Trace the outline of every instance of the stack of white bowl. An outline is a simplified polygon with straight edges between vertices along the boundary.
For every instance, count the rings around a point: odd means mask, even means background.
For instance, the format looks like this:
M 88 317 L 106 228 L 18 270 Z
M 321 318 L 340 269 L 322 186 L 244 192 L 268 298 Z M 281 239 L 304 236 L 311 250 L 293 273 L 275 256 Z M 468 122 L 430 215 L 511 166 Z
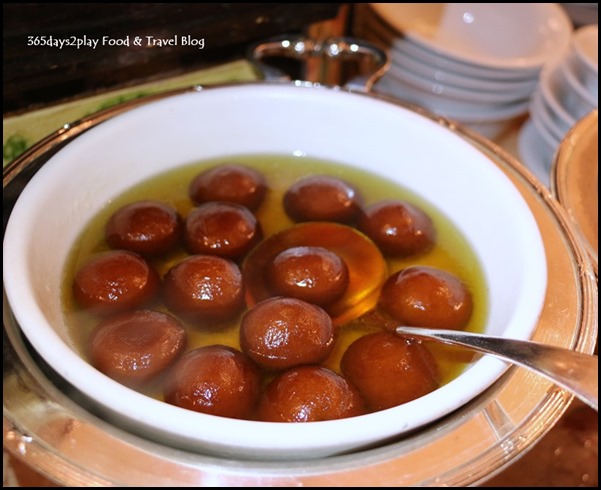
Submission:
M 551 166 L 557 149 L 569 130 L 583 117 L 598 107 L 598 24 L 579 27 L 573 32 L 569 46 L 558 58 L 544 68 L 541 74 L 539 83 L 532 97 L 529 109 L 530 117 L 521 130 L 518 141 L 518 147 L 520 155 L 525 164 L 546 184 L 548 184 Z
M 538 83 L 538 78 L 543 66 L 548 60 L 567 47 L 573 27 L 565 11 L 557 4 L 504 4 L 500 3 L 472 4 L 418 4 L 395 3 L 391 4 L 357 4 L 354 19 L 354 34 L 387 49 L 391 61 L 389 70 L 375 86 L 374 90 L 414 104 L 469 127 L 490 139 L 496 139 L 516 118 L 527 114 L 530 98 Z

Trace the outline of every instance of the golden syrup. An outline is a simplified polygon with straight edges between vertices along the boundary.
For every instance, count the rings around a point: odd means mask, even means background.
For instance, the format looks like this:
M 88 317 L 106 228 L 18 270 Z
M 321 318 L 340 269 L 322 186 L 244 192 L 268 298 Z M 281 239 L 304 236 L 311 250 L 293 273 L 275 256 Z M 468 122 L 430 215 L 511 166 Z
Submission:
M 339 372 L 339 360 L 349 344 L 362 335 L 379 330 L 378 326 L 361 320 L 360 315 L 376 304 L 378 288 L 388 275 L 410 265 L 429 265 L 443 269 L 459 277 L 473 294 L 474 310 L 466 330 L 477 331 L 483 330 L 487 309 L 487 291 L 482 269 L 468 242 L 444 213 L 409 190 L 379 175 L 340 163 L 290 155 L 236 155 L 203 161 L 167 171 L 135 186 L 106 204 L 82 231 L 70 254 L 64 276 L 62 293 L 65 316 L 71 337 L 83 356 L 87 359 L 86 346 L 87 338 L 99 320 L 77 307 L 71 293 L 71 286 L 75 273 L 91 254 L 109 249 L 104 240 L 104 227 L 111 214 L 125 204 L 144 199 L 153 199 L 172 204 L 184 219 L 193 206 L 188 196 L 188 187 L 193 178 L 203 170 L 224 163 L 236 163 L 253 167 L 262 173 L 267 181 L 268 191 L 264 202 L 255 213 L 262 226 L 265 242 L 278 243 L 273 237 L 302 227 L 290 220 L 283 209 L 282 201 L 285 191 L 298 179 L 312 174 L 329 175 L 343 179 L 357 189 L 366 205 L 385 199 L 398 199 L 407 201 L 423 209 L 433 220 L 437 232 L 436 245 L 424 255 L 400 259 L 385 259 L 367 245 L 362 235 L 354 230 L 345 230 L 336 246 L 352 270 L 354 260 L 362 267 L 353 286 L 351 301 L 348 294 L 334 309 L 333 316 L 338 327 L 335 350 L 323 365 Z M 204 328 L 198 325 L 186 324 L 189 337 L 187 350 L 214 344 L 226 345 L 239 349 L 239 318 L 218 328 Z M 456 377 L 472 359 L 472 355 L 463 354 L 443 346 L 429 344 L 439 363 L 444 384 Z M 182 247 L 152 262 L 161 276 L 188 254 Z M 257 288 L 251 284 L 247 297 L 250 305 L 260 299 L 265 291 L 252 295 Z M 146 394 L 163 399 L 157 386 L 147 389 Z M 351 259 L 355 246 L 368 254 L 357 259 Z M 152 308 L 168 311 L 163 305 L 159 304 Z M 301 233 L 295 231 L 297 240 L 302 242 Z M 258 271 L 256 265 L 248 267 L 251 271 Z M 326 227 L 338 227 L 344 225 L 327 224 Z M 363 303 L 356 298 L 368 297 Z M 319 230 L 310 236 L 321 234 Z

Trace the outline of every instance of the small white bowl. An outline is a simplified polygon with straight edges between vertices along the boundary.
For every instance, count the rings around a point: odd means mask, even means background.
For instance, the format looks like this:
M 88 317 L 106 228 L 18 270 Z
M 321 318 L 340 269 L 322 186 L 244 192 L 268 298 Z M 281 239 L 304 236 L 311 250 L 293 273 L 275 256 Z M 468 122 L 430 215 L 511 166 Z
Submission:
M 543 110 L 550 120 L 552 125 L 557 129 L 557 133 L 564 135 L 573 126 L 572 119 L 565 119 L 565 114 L 556 112 L 555 107 L 549 104 L 543 95 L 541 90 L 537 88 L 531 99 L 531 106 L 535 104 L 540 104 L 543 108 Z
M 581 82 L 576 73 L 572 69 L 572 65 L 569 61 L 570 55 L 570 51 L 568 51 L 557 68 L 561 69 L 562 74 L 565 78 L 569 86 L 577 95 L 582 100 L 579 104 L 584 104 L 595 107 L 598 106 L 598 91 L 596 92 L 591 91 Z
M 545 76 L 545 81 L 541 79 L 541 83 L 549 83 L 559 104 L 571 115 L 574 120 L 577 120 L 589 113 L 593 109 L 598 106 L 598 102 L 584 88 L 577 80 L 569 69 L 569 66 L 564 57 L 558 61 L 549 65 L 545 68 L 548 72 Z
M 531 81 L 536 78 L 540 70 L 525 73 L 467 64 L 460 61 L 451 59 L 437 54 L 425 49 L 406 38 L 398 38 L 394 43 L 394 48 L 407 54 L 433 65 L 467 77 L 480 78 L 487 80 L 529 81 Z
M 408 102 L 425 108 L 441 116 L 457 122 L 490 140 L 494 140 L 504 133 L 517 118 L 527 113 L 530 102 L 526 99 L 515 104 L 503 105 L 498 105 L 491 108 L 477 108 L 473 105 L 463 106 L 456 106 L 449 108 L 444 107 L 439 101 L 430 97 L 425 97 L 423 92 L 388 76 L 383 76 L 374 87 L 377 92 L 388 95 L 402 101 Z
M 430 78 L 426 78 L 405 67 L 392 63 L 389 68 L 389 72 L 391 76 L 430 93 L 438 98 L 453 101 L 460 101 L 477 107 L 484 105 L 491 107 L 498 105 L 508 104 L 524 100 L 532 94 L 527 92 L 524 96 L 520 96 L 510 91 L 485 91 L 460 87 Z
M 538 110 L 531 113 L 531 119 L 538 133 L 544 142 L 546 149 L 545 154 L 546 156 L 544 160 L 546 168 L 550 169 L 553 157 L 560 143 L 561 138 L 554 135 L 548 124 L 548 122 Z
M 379 33 L 379 38 L 384 38 L 386 47 L 392 50 L 394 49 L 434 67 L 465 77 L 495 81 L 503 80 L 510 81 L 531 81 L 537 78 L 540 69 L 523 72 L 496 67 L 477 65 L 448 57 L 443 54 L 435 52 L 396 31 L 382 19 L 378 17 L 369 5 L 359 3 L 357 7 L 358 15 L 356 30 L 361 36 L 369 40 L 373 32 Z
M 395 70 L 391 67 L 375 86 L 380 90 L 401 100 L 405 100 L 423 107 L 438 114 L 457 118 L 470 115 L 480 117 L 486 117 L 490 119 L 502 119 L 519 116 L 528 110 L 529 98 L 512 102 L 508 104 L 477 100 L 471 101 L 446 97 L 444 94 L 437 94 L 432 90 L 421 87 L 408 81 L 408 76 L 403 79 L 397 78 Z
M 557 139 L 562 139 L 570 128 L 570 126 L 564 123 L 560 118 L 556 117 L 549 106 L 545 103 L 540 91 L 536 91 L 530 101 L 529 110 L 530 114 L 537 114 L 538 117 L 545 122 L 546 127 L 548 127 L 552 134 Z
M 507 94 L 507 98 L 516 100 L 525 98 L 530 96 L 536 87 L 537 83 L 537 79 L 516 81 L 510 80 L 500 81 L 481 78 L 469 77 L 464 76 L 426 64 L 421 59 L 413 58 L 398 50 L 392 49 L 389 54 L 392 63 L 400 69 L 410 71 L 423 78 L 432 81 L 443 84 L 451 89 L 456 88 L 462 90 L 471 90 L 483 95 L 488 95 L 493 96 L 501 94 Z
M 537 88 L 540 92 L 545 103 L 551 110 L 555 114 L 566 124 L 571 127 L 576 123 L 576 117 L 563 105 L 563 100 L 565 96 L 566 88 L 562 78 L 558 76 L 558 72 L 554 70 L 555 66 L 552 64 L 545 67 L 541 73 L 539 84 Z
M 392 64 L 403 70 L 408 70 L 425 79 L 445 84 L 450 87 L 456 87 L 462 89 L 472 89 L 482 93 L 510 93 L 516 99 L 528 97 L 535 89 L 538 82 L 537 78 L 514 80 L 510 79 L 488 78 L 455 72 L 446 66 L 440 66 L 436 63 L 430 63 L 419 48 L 412 51 L 410 43 L 406 43 L 402 40 L 395 44 L 395 40 L 387 37 L 384 30 L 373 30 L 366 28 L 364 35 L 367 40 L 377 43 L 387 50 Z
M 549 3 L 476 4 L 456 3 L 371 3 L 372 8 L 387 22 L 412 41 L 441 55 L 475 65 L 524 73 L 537 71 L 560 51 L 568 46 L 573 26 L 565 11 L 557 4 Z
M 485 333 L 528 340 L 536 326 L 544 302 L 547 277 L 545 252 L 539 229 L 527 203 L 509 178 L 480 150 L 437 121 L 381 97 L 305 84 L 250 83 L 184 92 L 147 103 L 95 126 L 58 151 L 33 177 L 14 206 L 6 228 L 3 249 L 3 276 L 6 295 L 15 318 L 33 346 L 55 371 L 94 402 L 96 410 L 113 424 L 164 444 L 223 457 L 282 460 L 319 458 L 384 443 L 439 419 L 480 394 L 504 373 L 509 365 L 488 355 L 478 360 L 454 380 L 427 395 L 397 407 L 349 419 L 304 423 L 272 423 L 238 420 L 188 411 L 137 393 L 100 373 L 82 358 L 66 330 L 60 293 L 66 258 L 83 227 L 106 203 L 134 185 L 162 172 L 205 159 L 254 154 L 307 155 L 374 172 L 407 187 L 447 215 L 473 249 L 483 268 L 489 301 Z
M 583 26 L 574 31 L 570 45 L 569 61 L 571 69 L 577 79 L 589 94 L 598 99 L 598 24 Z
M 553 158 L 553 154 L 551 150 L 542 138 L 533 123 L 532 119 L 528 119 L 521 128 L 518 137 L 517 145 L 520 158 L 522 162 L 541 182 L 545 186 L 550 187 L 550 167 L 549 163 Z

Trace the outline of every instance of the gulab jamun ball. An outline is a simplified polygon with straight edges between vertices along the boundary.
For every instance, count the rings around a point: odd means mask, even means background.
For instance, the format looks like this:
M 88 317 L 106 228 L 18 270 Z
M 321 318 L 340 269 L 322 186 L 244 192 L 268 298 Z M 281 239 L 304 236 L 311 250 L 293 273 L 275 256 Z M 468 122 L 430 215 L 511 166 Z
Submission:
M 260 393 L 261 376 L 256 366 L 241 352 L 231 347 L 222 345 L 212 345 L 199 348 L 189 352 L 179 359 L 167 376 L 165 387 L 164 396 L 166 402 L 179 407 L 208 414 L 239 419 L 246 419 L 250 417 L 254 409 Z
M 130 250 L 144 256 L 154 256 L 165 254 L 179 244 L 182 230 L 182 220 L 176 209 L 169 205 L 158 201 L 144 200 L 125 205 L 113 213 L 109 219 L 105 228 L 105 239 L 110 248 Z
M 391 332 L 383 331 L 363 336 L 354 341 L 346 350 L 341 360 L 341 370 L 344 375 L 358 390 L 370 411 L 379 411 L 412 401 L 433 391 L 440 386 L 441 378 L 436 360 L 426 346 L 417 341 L 401 337 Z
M 183 324 L 172 315 L 155 310 L 136 310 L 122 313 L 102 321 L 90 334 L 88 348 L 92 365 L 108 376 L 128 386 L 135 386 L 149 381 L 165 371 L 183 352 L 187 344 L 187 333 Z
M 257 411 L 257 418 L 262 421 L 277 422 L 307 422 L 333 420 L 357 416 L 366 413 L 364 403 L 356 388 L 343 377 L 331 370 L 320 366 L 300 366 L 281 373 L 268 384 L 259 401 Z
M 206 254 L 215 255 L 235 260 L 242 258 L 263 237 L 260 225 L 254 214 L 247 208 L 238 204 L 222 202 L 207 202 L 191 210 L 186 218 L 184 226 L 184 237 L 186 246 L 192 254 Z
M 160 277 L 152 265 L 139 255 L 132 252 L 121 250 L 114 250 L 96 254 L 77 271 L 73 280 L 72 289 L 75 300 L 79 305 L 93 313 L 104 315 L 112 314 L 148 305 L 156 299 L 160 291 L 161 283 Z
M 189 186 L 189 196 L 196 205 L 212 201 L 221 201 L 234 203 L 242 205 L 253 211 L 257 210 L 265 198 L 267 187 L 264 176 L 258 171 L 252 168 L 238 164 L 232 163 L 217 166 L 204 171 L 197 175 L 191 182 Z
M 330 316 L 320 307 L 295 298 L 273 297 L 256 304 L 243 315 L 240 327 L 240 344 L 242 351 L 258 365 L 267 370 L 281 370 L 303 364 L 316 364 L 326 359 L 334 347 L 334 328 Z
M 287 249 L 279 253 L 267 267 L 266 275 L 268 283 L 276 295 L 292 297 L 322 306 L 328 305 L 340 299 L 346 291 L 349 283 L 349 275 L 346 263 L 335 253 L 323 247 L 300 246 Z
M 357 217 L 361 209 L 362 199 L 357 190 L 348 183 L 336 177 L 325 175 L 311 175 L 302 178 L 293 183 L 284 195 L 283 204 L 286 213 L 294 222 L 317 221 L 331 221 L 346 224 L 352 223 Z
M 174 265 L 165 275 L 162 294 L 164 303 L 173 313 L 181 315 L 191 321 L 206 323 L 218 323 L 233 319 L 240 314 L 244 306 L 244 292 L 242 275 L 238 266 L 232 260 L 210 255 L 191 255 Z
M 460 329 L 466 327 L 471 317 L 473 309 L 472 295 L 467 287 L 459 278 L 447 271 L 428 266 L 412 266 L 399 271 L 391 275 L 383 285 L 379 301 L 379 305 L 383 311 L 403 325 L 429 328 Z
M 375 242 L 384 254 L 393 257 L 404 257 L 423 253 L 432 248 L 436 239 L 436 231 L 432 220 L 429 215 L 419 208 L 407 202 L 392 200 L 383 200 L 365 208 L 358 219 L 357 227 Z
M 439 213 L 425 214 L 429 204 L 393 183 L 354 168 L 348 173 L 337 163 L 281 155 L 243 155 L 198 163 L 196 168 L 186 166 L 132 188 L 116 199 L 111 216 L 101 212 L 83 233 L 69 259 L 66 305 L 68 329 L 93 366 L 114 380 L 147 395 L 185 409 L 223 417 L 274 422 L 310 422 L 358 416 L 407 403 L 430 392 L 455 375 L 454 361 L 435 360 L 428 345 L 393 332 L 398 325 L 460 329 L 477 327 L 481 319 L 480 286 L 471 292 L 465 284 L 483 284 L 477 270 L 463 265 L 476 259 L 460 235 L 449 240 L 435 229 L 436 224 L 452 229 Z

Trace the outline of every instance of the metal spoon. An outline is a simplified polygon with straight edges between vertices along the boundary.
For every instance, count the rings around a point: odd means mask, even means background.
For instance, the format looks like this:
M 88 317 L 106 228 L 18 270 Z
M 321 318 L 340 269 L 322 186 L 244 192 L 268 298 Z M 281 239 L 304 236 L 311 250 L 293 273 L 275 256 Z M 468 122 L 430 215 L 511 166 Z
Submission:
M 493 355 L 501 359 L 534 371 L 572 393 L 589 406 L 598 411 L 598 357 L 536 342 L 511 339 L 459 331 L 400 326 L 395 329 L 398 334 L 431 339 L 447 344 L 463 346 L 469 349 Z

